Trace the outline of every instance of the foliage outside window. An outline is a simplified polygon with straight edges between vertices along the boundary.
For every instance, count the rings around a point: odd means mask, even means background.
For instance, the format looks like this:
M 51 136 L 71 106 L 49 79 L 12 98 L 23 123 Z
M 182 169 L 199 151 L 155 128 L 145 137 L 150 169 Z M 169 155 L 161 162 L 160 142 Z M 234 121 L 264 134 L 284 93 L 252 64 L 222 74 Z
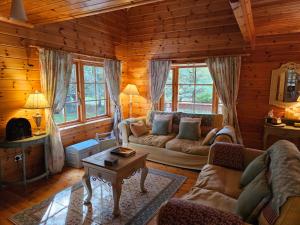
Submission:
M 108 115 L 109 109 L 108 111 L 109 103 L 107 97 L 107 90 L 104 77 L 103 66 L 98 63 L 89 63 L 78 61 L 73 64 L 72 73 L 71 77 L 67 96 L 66 103 L 62 111 L 54 115 L 55 122 L 59 125 L 67 125 L 79 123 L 97 119 L 104 116 Z
M 181 66 L 183 67 L 177 66 L 178 67 L 173 67 L 169 74 L 164 93 L 162 100 L 161 108 L 165 111 L 174 111 L 190 113 L 201 113 L 205 114 L 216 113 L 222 113 L 222 104 L 218 98 L 217 94 L 214 87 L 212 79 L 207 66 Z

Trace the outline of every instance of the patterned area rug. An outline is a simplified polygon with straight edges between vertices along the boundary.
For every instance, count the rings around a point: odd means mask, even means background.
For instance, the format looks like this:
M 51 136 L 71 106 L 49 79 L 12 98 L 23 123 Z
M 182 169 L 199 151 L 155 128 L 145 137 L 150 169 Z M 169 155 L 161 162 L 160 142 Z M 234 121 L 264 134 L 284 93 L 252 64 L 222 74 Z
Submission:
M 163 202 L 167 200 L 174 195 L 174 194 L 185 181 L 186 177 L 168 173 L 158 170 L 150 169 L 145 182 L 147 193 L 141 193 L 139 184 L 140 180 L 140 174 L 138 173 L 126 180 L 124 180 L 120 202 L 121 215 L 115 218 L 112 214 L 113 204 L 112 190 L 110 185 L 98 180 L 91 180 L 93 191 L 92 201 L 90 205 L 84 205 L 83 202 L 87 194 L 81 182 L 60 192 L 48 199 L 30 208 L 24 210 L 12 216 L 10 220 L 17 225 L 36 225 L 41 224 L 46 225 L 75 225 L 79 224 L 90 225 L 123 225 L 132 224 L 139 225 L 146 224 L 155 214 Z

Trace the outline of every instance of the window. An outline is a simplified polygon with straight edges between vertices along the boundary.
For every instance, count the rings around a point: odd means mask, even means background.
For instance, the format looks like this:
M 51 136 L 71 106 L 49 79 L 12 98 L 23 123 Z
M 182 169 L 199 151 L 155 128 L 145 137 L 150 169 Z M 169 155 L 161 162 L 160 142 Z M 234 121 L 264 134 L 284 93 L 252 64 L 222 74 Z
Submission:
M 179 66 L 173 67 L 169 74 L 164 93 L 162 100 L 161 108 L 165 111 L 175 111 L 191 113 L 201 113 L 205 114 L 214 113 L 222 113 L 222 104 L 218 97 L 209 71 L 207 65 L 203 65 L 199 66 Z
M 103 66 L 98 63 L 89 63 L 77 61 L 73 65 L 72 71 L 72 75 L 70 81 L 68 92 L 65 105 L 62 111 L 54 115 L 54 119 L 57 124 L 62 125 L 66 125 L 84 122 L 97 119 L 101 117 L 109 115 L 109 102 L 107 96 L 107 90 L 104 77 Z
M 86 118 L 89 119 L 99 116 L 102 116 L 106 114 L 106 88 L 103 71 L 103 67 L 88 65 L 84 65 L 83 68 L 84 74 L 85 106 L 85 110 Z

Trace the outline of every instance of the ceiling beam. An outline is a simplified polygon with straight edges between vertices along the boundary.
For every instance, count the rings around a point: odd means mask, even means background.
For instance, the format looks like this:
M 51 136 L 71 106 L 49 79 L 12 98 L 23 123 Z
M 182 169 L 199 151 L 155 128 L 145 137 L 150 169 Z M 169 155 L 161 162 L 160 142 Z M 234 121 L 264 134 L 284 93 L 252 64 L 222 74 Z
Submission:
M 238 24 L 244 40 L 249 43 L 250 43 L 252 49 L 256 48 L 255 47 L 255 39 L 256 37 L 254 24 L 253 19 L 251 4 L 251 0 L 229 0 L 229 2 L 233 11 L 233 12 Z
M 8 23 L 13 25 L 29 28 L 34 28 L 34 25 L 31 24 L 24 21 L 19 20 L 11 18 L 7 18 L 7 17 L 0 16 L 0 22 Z

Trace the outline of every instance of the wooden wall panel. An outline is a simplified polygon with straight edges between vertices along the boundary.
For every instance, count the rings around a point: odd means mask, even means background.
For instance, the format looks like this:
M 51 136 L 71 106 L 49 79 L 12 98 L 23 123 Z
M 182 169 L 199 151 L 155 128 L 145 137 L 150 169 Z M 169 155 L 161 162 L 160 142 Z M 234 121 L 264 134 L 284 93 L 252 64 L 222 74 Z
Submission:
M 36 127 L 31 115 L 36 111 L 22 109 L 29 94 L 35 90 L 40 90 L 40 69 L 37 50 L 32 48 L 28 48 L 29 45 L 35 45 L 56 48 L 67 51 L 101 57 L 118 58 L 123 61 L 123 73 L 125 77 L 127 68 L 126 64 L 127 48 L 127 25 L 124 12 L 117 12 L 88 18 L 79 19 L 55 24 L 41 26 L 34 29 L 28 29 L 0 23 L 0 139 L 5 138 L 5 127 L 9 119 L 13 117 L 25 117 L 29 120 L 33 128 Z M 65 146 L 95 137 L 95 133 L 109 132 L 112 128 L 112 122 L 110 118 L 103 121 L 94 123 L 88 123 L 74 129 L 69 129 L 61 131 L 63 144 Z M 19 149 L 5 150 L 0 150 L 1 171 L 6 181 L 11 181 L 20 179 L 21 173 L 20 163 L 14 162 L 14 156 L 20 151 Z M 42 149 L 37 147 L 37 151 L 32 151 L 28 167 L 29 175 L 32 176 L 42 171 L 43 166 Z M 43 119 L 42 127 L 44 127 L 45 119 Z
M 270 109 L 274 109 L 276 115 L 282 116 L 284 110 L 268 105 L 271 74 L 272 70 L 289 61 L 300 61 L 300 38 L 299 34 L 280 35 L 264 37 L 258 37 L 256 43 L 257 49 L 252 51 L 249 45 L 245 45 L 237 24 L 230 8 L 228 1 L 195 1 L 189 0 L 184 2 L 179 0 L 168 1 L 131 9 L 128 13 L 128 64 L 127 77 L 123 78 L 128 83 L 133 83 L 138 86 L 141 96 L 134 98 L 133 111 L 133 116 L 145 116 L 150 108 L 149 95 L 148 63 L 151 58 L 171 59 L 175 62 L 194 62 L 200 61 L 207 56 L 249 53 L 248 57 L 243 56 L 240 85 L 237 108 L 240 125 L 245 144 L 249 147 L 262 148 L 263 125 L 264 119 Z
M 141 96 L 133 98 L 133 116 L 146 115 L 150 107 L 149 98 L 149 94 L 148 63 L 151 58 L 160 58 L 173 59 L 174 61 L 189 62 L 199 61 L 199 56 L 213 55 L 218 54 L 225 54 L 229 51 L 234 52 L 243 52 L 244 42 L 233 14 L 230 6 L 228 2 L 220 0 L 195 1 L 191 0 L 184 1 L 180 0 L 172 1 L 168 0 L 163 2 L 130 9 L 128 12 L 128 68 L 126 79 L 128 83 L 133 83 L 138 86 Z

